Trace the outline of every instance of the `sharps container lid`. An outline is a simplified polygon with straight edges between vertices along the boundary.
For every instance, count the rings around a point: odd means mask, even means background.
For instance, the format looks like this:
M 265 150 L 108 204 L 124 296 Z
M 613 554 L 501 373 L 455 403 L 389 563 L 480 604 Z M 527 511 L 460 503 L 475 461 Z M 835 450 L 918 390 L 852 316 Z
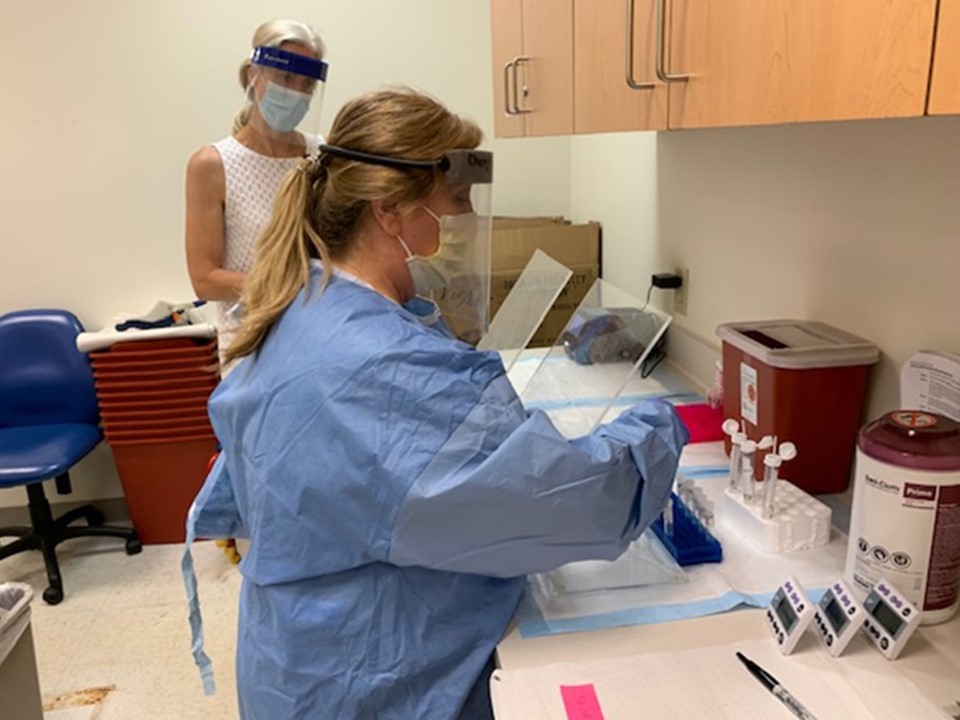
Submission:
M 871 365 L 879 360 L 879 349 L 869 341 L 820 322 L 793 320 L 742 322 L 720 324 L 716 331 L 721 340 L 756 358 L 770 367 L 789 369 L 803 369 Z
M 960 424 L 950 418 L 934 413 L 912 410 L 898 410 L 887 414 L 864 427 L 859 433 L 858 446 L 865 454 L 875 459 L 895 466 L 928 471 L 960 471 Z

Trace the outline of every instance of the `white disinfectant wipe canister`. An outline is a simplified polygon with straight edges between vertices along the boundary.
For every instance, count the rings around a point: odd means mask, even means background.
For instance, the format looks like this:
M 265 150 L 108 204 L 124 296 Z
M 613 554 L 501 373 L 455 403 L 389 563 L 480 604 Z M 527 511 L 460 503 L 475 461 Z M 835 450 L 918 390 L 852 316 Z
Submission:
M 846 574 L 854 591 L 866 595 L 880 577 L 885 577 L 922 611 L 922 623 L 929 624 L 945 621 L 956 612 L 960 595 L 960 424 L 942 415 L 914 410 L 902 410 L 889 413 L 859 431 Z

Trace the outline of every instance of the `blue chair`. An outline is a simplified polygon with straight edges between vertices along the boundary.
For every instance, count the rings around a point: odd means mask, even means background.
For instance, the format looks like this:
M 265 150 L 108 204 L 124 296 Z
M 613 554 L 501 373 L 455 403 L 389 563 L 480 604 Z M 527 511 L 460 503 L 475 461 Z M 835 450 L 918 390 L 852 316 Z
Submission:
M 136 531 L 125 528 L 104 527 L 104 515 L 90 504 L 76 508 L 55 519 L 44 493 L 42 481 L 55 478 L 58 495 L 71 493 L 69 469 L 94 449 L 102 440 L 94 381 L 88 358 L 76 348 L 76 337 L 84 329 L 74 314 L 61 310 L 27 310 L 0 315 L 0 488 L 26 486 L 32 527 L 0 527 L 0 536 L 20 538 L 0 547 L 0 561 L 25 550 L 39 550 L 43 553 L 49 584 L 42 597 L 48 604 L 57 604 L 63 599 L 63 587 L 55 549 L 62 541 L 83 536 L 111 536 L 126 539 L 125 551 L 129 556 L 142 550 Z M 72 522 L 85 519 L 88 526 L 72 527 Z

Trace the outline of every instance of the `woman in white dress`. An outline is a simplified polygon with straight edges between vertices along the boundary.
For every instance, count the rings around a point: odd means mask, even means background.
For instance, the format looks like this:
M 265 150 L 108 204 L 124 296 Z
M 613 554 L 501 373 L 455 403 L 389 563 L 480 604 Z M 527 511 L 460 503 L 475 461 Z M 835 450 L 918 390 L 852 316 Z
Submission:
M 231 136 L 196 151 L 188 161 L 186 181 L 186 258 L 191 282 L 198 298 L 218 302 L 219 347 L 222 358 L 236 324 L 228 312 L 239 298 L 245 276 L 253 264 L 257 240 L 269 221 L 277 192 L 286 174 L 297 167 L 301 157 L 315 152 L 321 139 L 317 134 L 322 88 L 326 75 L 325 46 L 315 31 L 306 24 L 290 20 L 275 20 L 261 25 L 253 35 L 253 54 L 240 65 L 239 78 L 245 94 L 245 102 L 235 119 Z

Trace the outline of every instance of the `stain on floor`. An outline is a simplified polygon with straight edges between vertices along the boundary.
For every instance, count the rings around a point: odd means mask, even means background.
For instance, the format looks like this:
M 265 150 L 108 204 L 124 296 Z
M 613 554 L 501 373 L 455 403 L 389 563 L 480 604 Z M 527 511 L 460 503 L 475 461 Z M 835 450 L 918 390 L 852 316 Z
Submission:
M 117 688 L 114 684 L 108 686 L 98 687 L 60 694 L 44 702 L 43 709 L 46 712 L 68 708 L 96 705 L 102 702 L 107 696 L 111 692 Z

